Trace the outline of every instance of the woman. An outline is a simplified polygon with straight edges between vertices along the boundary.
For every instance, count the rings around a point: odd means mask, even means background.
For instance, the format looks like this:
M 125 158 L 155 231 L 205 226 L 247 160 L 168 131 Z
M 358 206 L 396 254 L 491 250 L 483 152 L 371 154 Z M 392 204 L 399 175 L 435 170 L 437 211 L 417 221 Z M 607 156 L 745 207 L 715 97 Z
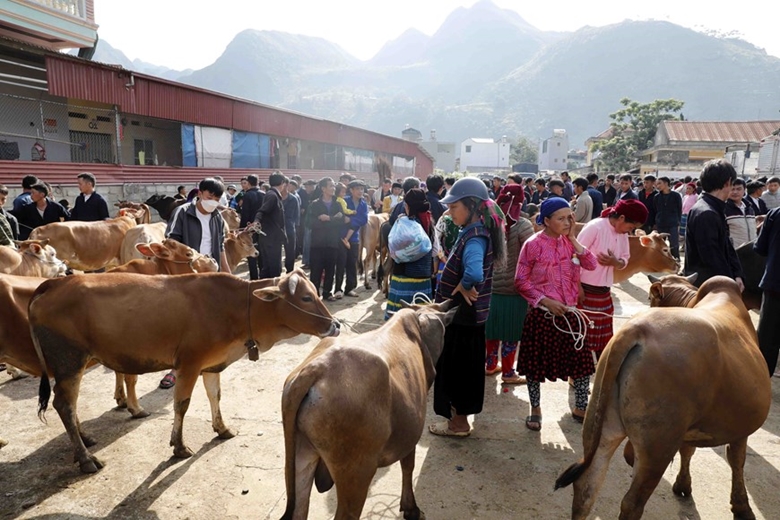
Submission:
M 696 189 L 696 184 L 692 182 L 686 183 L 686 189 L 682 204 L 682 214 L 679 229 L 679 234 L 681 238 L 681 245 L 684 245 L 688 213 L 697 201 L 698 197 Z
M 340 231 L 343 224 L 343 216 L 341 208 L 334 198 L 335 190 L 335 185 L 331 177 L 324 177 L 317 185 L 321 193 L 320 198 L 312 202 L 307 210 L 307 226 L 312 230 L 311 237 L 310 263 L 311 267 L 310 279 L 319 293 L 324 272 L 324 284 L 322 288 L 322 299 L 329 301 L 336 301 L 332 293 L 339 244 L 341 244 L 340 237 Z
M 431 279 L 433 267 L 431 250 L 418 259 L 407 263 L 394 262 L 393 271 L 389 286 L 388 297 L 385 315 L 385 320 L 389 319 L 402 307 L 401 300 L 411 303 L 417 293 L 421 293 L 428 299 L 432 298 L 431 289 Z M 408 191 L 402 203 L 405 205 L 405 214 L 432 240 L 433 230 L 432 217 L 430 211 L 430 205 L 422 189 L 415 188 Z
M 591 353 L 580 345 L 577 349 L 575 337 L 559 329 L 568 329 L 567 322 L 577 329 L 577 317 L 569 309 L 577 304 L 581 268 L 592 271 L 598 264 L 596 257 L 576 240 L 573 214 L 567 202 L 563 198 L 554 197 L 543 201 L 537 221 L 545 227 L 524 244 L 519 257 L 515 277 L 515 287 L 532 308 L 526 317 L 518 353 L 517 372 L 526 376 L 532 412 L 525 420 L 526 428 L 535 431 L 541 430 L 540 383 L 546 380 L 574 378 L 575 408 L 572 412 L 574 419 L 581 423 L 587 405 L 589 376 L 594 372 L 594 362 Z
M 492 292 L 489 315 L 486 325 L 486 354 L 485 373 L 489 376 L 502 371 L 502 384 L 525 384 L 526 380 L 515 372 L 514 365 L 518 342 L 521 337 L 523 324 L 527 310 L 527 303 L 514 288 L 515 269 L 522 245 L 535 233 L 530 221 L 520 216 L 520 212 L 523 202 L 523 193 L 519 184 L 506 184 L 496 200 L 506 217 L 505 231 L 507 248 L 507 260 L 504 265 L 495 267 L 493 275 Z M 499 347 L 501 352 L 501 367 L 497 366 Z
M 478 178 L 466 177 L 457 181 L 441 201 L 449 206 L 449 213 L 453 223 L 462 228 L 449 256 L 437 288 L 436 302 L 452 299 L 459 303 L 459 309 L 453 321 L 446 329 L 442 354 L 437 362 L 434 389 L 434 412 L 448 419 L 429 426 L 429 431 L 436 435 L 462 437 L 470 435 L 472 428 L 468 421 L 468 415 L 478 413 L 482 410 L 484 395 L 485 327 L 489 312 L 493 265 L 500 265 L 505 261 L 504 219 L 500 209 L 489 197 L 487 188 Z

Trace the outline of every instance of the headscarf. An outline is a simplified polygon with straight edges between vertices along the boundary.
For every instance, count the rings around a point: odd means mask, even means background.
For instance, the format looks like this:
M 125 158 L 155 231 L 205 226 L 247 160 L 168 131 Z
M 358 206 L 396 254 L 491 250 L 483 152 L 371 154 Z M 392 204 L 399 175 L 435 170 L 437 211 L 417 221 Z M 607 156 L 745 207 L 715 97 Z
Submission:
M 501 208 L 491 199 L 483 200 L 480 206 L 481 217 L 486 228 L 490 229 L 503 227 L 505 222 L 505 217 Z
M 627 220 L 644 224 L 648 217 L 648 211 L 645 205 L 638 200 L 630 199 L 622 199 L 614 206 L 606 209 L 599 215 L 603 218 L 606 218 L 612 215 L 623 216 Z
M 500 193 L 496 200 L 496 202 L 503 212 L 506 218 L 506 232 L 508 233 L 513 224 L 517 222 L 520 217 L 521 210 L 524 199 L 523 187 L 519 184 L 507 184 L 502 188 Z
M 420 222 L 424 229 L 429 235 L 430 231 L 431 221 L 430 204 L 427 199 L 424 192 L 418 188 L 413 188 L 405 194 L 403 201 L 409 208 L 409 216 L 417 218 Z
M 561 209 L 570 207 L 567 201 L 560 197 L 550 197 L 542 202 L 539 213 L 536 219 L 537 224 L 543 224 L 545 218 L 551 217 L 555 212 Z

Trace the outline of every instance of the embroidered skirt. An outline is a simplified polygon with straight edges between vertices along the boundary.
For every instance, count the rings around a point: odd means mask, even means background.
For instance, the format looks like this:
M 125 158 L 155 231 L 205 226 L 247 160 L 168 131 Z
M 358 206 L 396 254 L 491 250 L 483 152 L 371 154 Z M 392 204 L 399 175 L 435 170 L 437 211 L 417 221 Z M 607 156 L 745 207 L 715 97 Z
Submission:
M 385 320 L 390 319 L 396 312 L 402 308 L 401 299 L 411 304 L 416 293 L 422 293 L 432 299 L 431 278 L 413 278 L 397 275 L 391 277 L 388 293 L 388 297 L 385 314 Z
M 528 380 L 541 382 L 548 380 L 553 381 L 570 377 L 576 379 L 593 374 L 595 370 L 592 352 L 585 347 L 576 350 L 572 336 L 557 329 L 552 319 L 545 317 L 546 311 L 534 307 L 529 312 L 526 318 L 523 330 L 522 338 L 517 354 L 517 374 L 526 376 Z M 555 317 L 556 322 L 561 329 L 568 329 L 564 319 L 568 319 L 571 324 L 576 328 L 576 316 L 572 313 L 568 313 L 562 317 Z
M 679 235 L 684 239 L 686 231 L 688 214 L 682 214 L 681 219 L 679 227 Z
M 485 331 L 486 339 L 498 340 L 512 342 L 518 341 L 521 339 L 523 327 L 527 311 L 527 302 L 521 295 L 507 295 L 494 293 L 491 295 L 490 308 Z
M 583 284 L 583 288 L 585 295 L 585 301 L 579 308 L 588 311 L 596 311 L 586 314 L 593 324 L 592 328 L 588 327 L 585 343 L 586 347 L 591 350 L 598 352 L 602 351 L 613 336 L 613 323 L 614 307 L 610 289 L 608 288 L 592 288 Z M 609 315 L 598 314 L 596 313 L 604 313 Z M 594 289 L 602 289 L 595 292 Z

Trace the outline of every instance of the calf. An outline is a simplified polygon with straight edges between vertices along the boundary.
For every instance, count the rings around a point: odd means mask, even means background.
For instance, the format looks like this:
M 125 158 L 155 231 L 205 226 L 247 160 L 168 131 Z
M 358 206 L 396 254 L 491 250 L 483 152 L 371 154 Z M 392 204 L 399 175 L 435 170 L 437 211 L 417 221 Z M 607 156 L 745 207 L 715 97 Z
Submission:
M 257 258 L 259 253 L 254 243 L 254 234 L 258 232 L 254 226 L 250 226 L 237 233 L 231 232 L 226 235 L 224 246 L 228 264 L 232 273 L 238 265 L 243 259 L 248 257 Z
M 377 265 L 377 257 L 380 251 L 379 247 L 380 243 L 380 231 L 382 224 L 388 220 L 389 215 L 385 213 L 380 214 L 369 214 L 367 224 L 360 228 L 359 240 L 359 252 L 358 269 L 363 272 L 364 280 L 364 287 L 370 290 L 369 273 L 370 271 L 372 277 L 376 277 Z M 365 258 L 362 257 L 365 251 Z M 369 265 L 373 267 L 369 270 Z
M 46 278 L 51 278 L 65 275 L 67 267 L 62 261 L 57 258 L 55 250 L 49 244 L 49 239 L 44 240 L 29 240 L 21 242 L 17 242 L 18 250 L 7 246 L 0 246 L 0 273 L 13 275 Z
M 229 231 L 234 231 L 238 229 L 240 225 L 240 216 L 233 208 L 227 208 L 220 211 L 220 215 L 222 216 L 223 220 Z
M 646 273 L 675 273 L 679 268 L 679 264 L 671 254 L 669 245 L 666 241 L 668 234 L 661 234 L 654 232 L 644 236 L 629 236 L 630 257 L 627 265 L 623 270 L 615 269 L 613 274 L 614 278 L 613 283 L 619 283 L 627 280 L 633 275 L 641 272 Z
M 412 482 L 416 445 L 422 434 L 426 414 L 427 393 L 435 378 L 435 367 L 443 347 L 445 328 L 452 320 L 457 310 L 450 301 L 440 304 L 401 310 L 380 329 L 345 340 L 323 339 L 307 358 L 287 377 L 282 397 L 282 410 L 285 440 L 285 474 L 288 503 L 282 520 L 307 519 L 311 486 L 314 480 L 320 493 L 329 490 L 335 483 L 337 491 L 336 519 L 359 518 L 372 479 L 378 467 L 384 467 L 400 460 L 403 474 L 401 509 L 406 519 L 422 518 L 414 497 Z

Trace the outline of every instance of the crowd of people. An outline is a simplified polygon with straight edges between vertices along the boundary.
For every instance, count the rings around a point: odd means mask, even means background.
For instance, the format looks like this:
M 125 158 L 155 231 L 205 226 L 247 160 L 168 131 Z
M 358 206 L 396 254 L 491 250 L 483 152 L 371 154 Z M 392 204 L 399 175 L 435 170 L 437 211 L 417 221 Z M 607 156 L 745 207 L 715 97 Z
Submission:
M 374 190 L 345 172 L 336 182 L 329 176 L 316 181 L 275 172 L 261 185 L 258 175 L 249 175 L 227 188 L 221 178 L 206 178 L 192 191 L 181 185 L 176 198 L 187 199 L 170 218 L 167 235 L 219 261 L 221 271 L 229 272 L 224 250 L 224 226 L 218 208 L 234 208 L 240 215 L 240 227 L 256 226 L 263 233 L 256 235 L 257 258 L 248 258 L 249 279 L 272 278 L 293 270 L 298 258 L 324 301 L 358 296 L 357 273 L 360 231 L 372 213 L 388 213 L 390 257 L 394 259 L 384 317 L 390 320 L 405 302 L 455 300 L 460 304 L 456 318 L 446 331 L 444 349 L 436 367 L 433 410 L 445 420 L 429 425 L 431 434 L 464 437 L 473 431 L 468 416 L 482 411 L 485 377 L 499 373 L 503 384 L 527 384 L 530 406 L 525 425 L 536 432 L 542 428 L 541 382 L 570 379 L 576 393 L 571 417 L 581 423 L 587 407 L 589 382 L 599 356 L 611 338 L 614 308 L 611 295 L 614 270 L 625 269 L 630 259 L 628 237 L 640 229 L 668 237 L 671 254 L 678 260 L 684 251 L 684 273 L 698 273 L 697 286 L 715 275 L 726 275 L 742 286 L 745 276 L 735 251 L 743 244 L 755 241 L 755 252 L 769 258 L 761 286 L 764 293 L 758 334 L 771 376 L 780 350 L 777 313 L 780 308 L 780 179 L 742 180 L 728 161 L 707 162 L 697 180 L 689 177 L 676 181 L 664 176 L 590 175 L 573 179 L 565 172 L 553 178 L 527 178 L 517 173 L 484 181 L 474 177 L 454 178 L 432 175 L 423 182 L 418 178 L 384 179 Z M 109 217 L 106 201 L 95 190 L 96 178 L 85 172 L 78 177 L 80 193 L 71 210 L 50 198 L 51 188 L 31 175 L 22 180 L 23 193 L 13 201 L 13 210 L 0 209 L 0 242 L 6 245 L 27 237 L 32 228 L 62 220 L 101 220 Z M 563 332 L 560 323 L 576 323 L 583 312 L 593 323 L 593 328 L 578 336 Z M 175 385 L 175 371 L 161 381 L 163 388 Z M 0 203 L 4 203 L 9 191 L 0 185 Z

